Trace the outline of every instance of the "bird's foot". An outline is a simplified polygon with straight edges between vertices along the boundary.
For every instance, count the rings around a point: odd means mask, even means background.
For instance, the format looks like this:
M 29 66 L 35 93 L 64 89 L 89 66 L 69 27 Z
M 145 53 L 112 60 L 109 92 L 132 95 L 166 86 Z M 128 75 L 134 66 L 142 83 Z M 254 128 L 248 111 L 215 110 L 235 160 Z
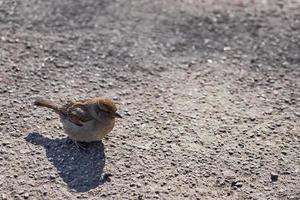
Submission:
M 75 140 L 73 140 L 69 138 L 70 139 L 66 140 L 66 144 L 71 144 L 71 143 L 75 144 L 77 150 L 86 151 L 87 151 L 86 145 L 83 143 L 79 142 Z
M 86 152 L 87 150 L 87 148 L 85 144 L 77 141 L 73 141 L 78 150 L 81 150 Z

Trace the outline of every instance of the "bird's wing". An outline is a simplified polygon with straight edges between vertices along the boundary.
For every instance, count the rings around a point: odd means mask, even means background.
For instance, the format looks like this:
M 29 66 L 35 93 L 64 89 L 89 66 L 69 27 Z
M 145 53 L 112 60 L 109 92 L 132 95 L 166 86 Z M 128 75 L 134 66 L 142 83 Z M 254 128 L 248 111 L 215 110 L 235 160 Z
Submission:
M 73 107 L 75 103 L 71 101 L 68 101 L 61 109 L 65 116 L 69 118 L 70 121 L 79 126 L 82 126 L 84 122 L 87 122 L 93 119 L 91 115 L 83 108 L 85 107 Z
M 87 111 L 78 108 L 73 110 L 69 113 L 73 116 L 82 122 L 86 122 L 94 119 L 93 118 Z

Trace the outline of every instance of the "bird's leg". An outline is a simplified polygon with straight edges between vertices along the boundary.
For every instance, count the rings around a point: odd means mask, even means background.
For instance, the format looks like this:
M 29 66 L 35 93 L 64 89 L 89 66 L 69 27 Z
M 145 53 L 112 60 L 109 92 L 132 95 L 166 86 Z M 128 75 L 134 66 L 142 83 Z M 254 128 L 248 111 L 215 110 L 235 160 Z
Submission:
M 81 144 L 79 144 L 81 143 L 68 137 L 67 141 L 66 139 L 66 144 L 70 144 L 73 143 L 79 151 L 80 150 L 86 151 L 87 150 L 85 146 Z
M 73 140 L 73 142 L 77 148 L 77 149 L 82 151 L 87 152 L 87 150 L 86 146 L 81 143 L 77 141 Z
M 75 141 L 73 141 L 76 147 L 80 150 L 84 150 L 85 152 L 86 148 L 84 145 L 80 144 L 80 142 L 78 142 L 74 140 Z

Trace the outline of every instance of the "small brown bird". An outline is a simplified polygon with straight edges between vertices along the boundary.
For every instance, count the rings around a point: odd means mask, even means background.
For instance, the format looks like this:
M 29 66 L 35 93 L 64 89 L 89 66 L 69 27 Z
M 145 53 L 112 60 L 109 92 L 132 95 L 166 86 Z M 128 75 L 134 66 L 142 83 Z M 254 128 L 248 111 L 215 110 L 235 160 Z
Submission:
M 123 118 L 115 111 L 118 111 L 113 101 L 107 98 L 99 97 L 95 97 L 97 98 L 88 99 L 75 102 L 69 102 L 64 105 L 60 107 L 52 101 L 48 100 L 39 99 L 34 102 L 35 105 L 49 108 L 55 111 L 59 115 L 65 131 L 69 137 L 71 139 L 76 142 L 88 142 L 99 141 L 103 139 L 113 128 L 115 123 L 115 118 Z

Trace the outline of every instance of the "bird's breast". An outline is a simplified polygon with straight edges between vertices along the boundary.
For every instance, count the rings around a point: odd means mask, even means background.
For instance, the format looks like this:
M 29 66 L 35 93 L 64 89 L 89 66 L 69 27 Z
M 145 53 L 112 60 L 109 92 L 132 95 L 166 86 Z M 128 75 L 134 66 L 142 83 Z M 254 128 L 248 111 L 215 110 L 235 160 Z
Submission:
M 63 124 L 65 131 L 71 139 L 78 141 L 85 142 L 99 141 L 103 139 L 113 128 L 115 123 L 114 119 L 103 121 L 91 120 L 87 122 L 82 123 L 82 127 L 75 124 L 66 118 L 62 118 L 61 120 Z

